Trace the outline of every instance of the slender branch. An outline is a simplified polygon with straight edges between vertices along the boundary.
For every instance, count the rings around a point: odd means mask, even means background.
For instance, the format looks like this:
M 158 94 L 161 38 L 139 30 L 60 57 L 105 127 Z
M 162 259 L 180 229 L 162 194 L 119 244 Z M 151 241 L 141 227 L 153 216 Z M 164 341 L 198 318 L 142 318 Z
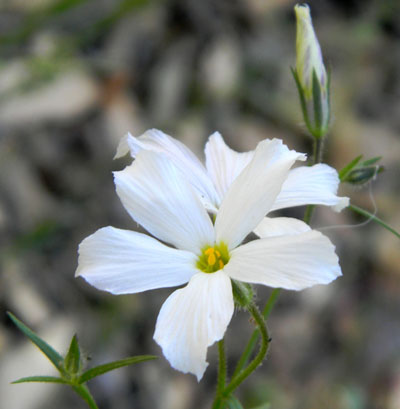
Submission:
M 73 390 L 80 396 L 81 396 L 91 409 L 98 409 L 98 407 L 94 399 L 89 390 L 84 384 L 79 384 L 81 385 L 76 385 L 72 386 Z
M 324 136 L 317 138 L 314 137 L 313 152 L 312 164 L 322 163 L 322 156 L 323 140 Z M 313 212 L 314 212 L 315 206 L 316 205 L 307 205 L 303 219 L 305 223 L 310 224 Z
M 221 394 L 224 389 L 226 384 L 227 366 L 226 356 L 225 349 L 225 344 L 224 339 L 223 339 L 218 342 L 219 362 L 218 378 L 217 391 L 218 394 Z
M 386 229 L 392 233 L 397 237 L 400 239 L 400 233 L 388 225 L 382 220 L 373 214 L 359 207 L 354 205 L 350 205 L 348 208 L 354 212 L 364 216 L 370 219 L 379 224 Z

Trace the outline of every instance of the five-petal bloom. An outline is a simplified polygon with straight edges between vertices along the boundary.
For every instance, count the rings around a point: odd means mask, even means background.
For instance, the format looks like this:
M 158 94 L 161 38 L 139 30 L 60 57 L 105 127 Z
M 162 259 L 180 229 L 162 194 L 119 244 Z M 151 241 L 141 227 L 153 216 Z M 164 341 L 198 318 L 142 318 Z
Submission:
M 171 294 L 162 307 L 157 320 L 154 338 L 173 367 L 181 371 L 194 373 L 200 381 L 208 364 L 206 360 L 207 348 L 222 338 L 234 311 L 231 279 L 294 290 L 300 290 L 316 284 L 327 284 L 341 274 L 337 256 L 329 239 L 299 220 L 288 218 L 266 218 L 266 214 L 271 210 L 309 203 L 321 203 L 335 207 L 344 201 L 336 196 L 337 181 L 332 182 L 332 174 L 324 166 L 290 170 L 296 160 L 305 160 L 305 155 L 289 150 L 279 139 L 265 140 L 259 143 L 255 151 L 241 154 L 227 148 L 219 134 L 214 134 L 206 147 L 207 171 L 190 151 L 181 143 L 158 131 L 151 131 L 140 139 L 129 136 L 120 147 L 118 154 L 124 154 L 129 147 L 136 160 L 122 171 L 114 173 L 117 193 L 128 213 L 150 233 L 173 248 L 145 234 L 108 227 L 99 230 L 84 240 L 79 247 L 79 264 L 77 274 L 99 289 L 116 294 L 135 293 L 157 288 L 187 285 Z M 252 230 L 261 237 L 244 245 L 240 244 Z M 301 182 L 299 187 L 295 181 L 302 178 L 295 173 L 303 174 L 310 182 L 308 189 Z M 214 212 L 215 224 L 206 210 Z

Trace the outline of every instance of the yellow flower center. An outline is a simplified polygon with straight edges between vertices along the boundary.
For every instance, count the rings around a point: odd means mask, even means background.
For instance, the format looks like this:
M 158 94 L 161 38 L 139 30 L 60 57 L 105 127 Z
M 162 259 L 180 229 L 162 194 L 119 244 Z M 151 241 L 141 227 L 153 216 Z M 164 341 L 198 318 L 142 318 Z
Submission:
M 228 249 L 225 243 L 221 242 L 219 245 L 209 246 L 205 246 L 202 250 L 201 254 L 198 259 L 196 265 L 197 268 L 206 273 L 213 273 L 223 268 L 228 262 L 230 257 Z

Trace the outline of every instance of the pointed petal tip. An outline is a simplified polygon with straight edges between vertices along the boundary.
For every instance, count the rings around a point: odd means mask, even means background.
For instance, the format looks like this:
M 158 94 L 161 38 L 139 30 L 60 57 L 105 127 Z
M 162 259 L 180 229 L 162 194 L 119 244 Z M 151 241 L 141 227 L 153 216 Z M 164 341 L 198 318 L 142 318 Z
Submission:
M 133 137 L 130 133 L 131 132 L 127 132 L 121 139 L 117 147 L 117 150 L 113 158 L 114 160 L 122 157 L 126 155 L 130 151 L 129 142 L 128 142 L 130 138 L 134 138 Z
M 338 203 L 333 206 L 332 207 L 333 210 L 338 213 L 342 211 L 342 210 L 350 205 L 350 199 L 347 197 L 340 197 Z

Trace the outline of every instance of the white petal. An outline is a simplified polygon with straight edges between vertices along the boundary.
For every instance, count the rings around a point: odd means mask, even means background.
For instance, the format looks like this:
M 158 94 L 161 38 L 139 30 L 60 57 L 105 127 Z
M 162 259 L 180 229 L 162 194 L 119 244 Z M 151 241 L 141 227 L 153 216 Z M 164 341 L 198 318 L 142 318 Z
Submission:
M 162 347 L 163 353 L 173 368 L 185 373 L 189 372 L 196 375 L 198 381 L 201 379 L 208 364 L 206 360 L 207 348 L 215 342 L 222 339 L 233 314 L 234 305 L 230 278 L 221 270 L 211 274 L 199 273 L 193 276 L 185 288 L 175 291 L 164 303 L 158 316 L 154 338 L 158 344 Z
M 216 219 L 215 225 L 217 242 L 224 241 L 230 249 L 236 247 L 261 221 L 270 209 L 281 189 L 283 183 L 287 177 L 290 168 L 296 160 L 306 160 L 304 155 L 288 149 L 280 140 L 275 139 L 261 141 L 257 147 L 252 160 L 234 181 L 223 200 Z
M 216 132 L 211 135 L 205 147 L 206 165 L 208 171 L 213 181 L 220 198 L 224 197 L 230 186 L 236 178 L 248 164 L 254 155 L 254 151 L 240 153 L 233 150 L 226 145 L 220 133 Z
M 219 203 L 219 199 L 211 180 L 207 173 L 205 168 L 199 160 L 183 143 L 156 129 L 152 129 L 145 132 L 144 134 L 137 138 L 129 134 L 122 139 L 118 147 L 116 157 L 124 155 L 130 150 L 132 157 L 136 158 L 137 154 L 143 150 L 148 150 L 160 153 L 163 153 L 171 159 L 175 165 L 189 181 L 201 198 L 206 208 L 215 211 L 216 207 Z
M 271 209 L 272 210 L 310 204 L 315 204 L 333 206 L 334 210 L 339 211 L 348 206 L 350 200 L 345 197 L 339 197 L 336 195 L 340 181 L 336 170 L 328 165 L 322 164 L 318 164 L 310 167 L 305 166 L 299 167 L 290 171 L 288 177 L 284 183 L 281 191 Z
M 309 225 L 297 219 L 285 217 L 279 217 L 273 218 L 265 217 L 257 227 L 255 228 L 254 233 L 260 237 L 263 238 L 303 233 L 311 230 Z
M 317 231 L 312 230 L 307 232 L 295 235 L 274 237 L 256 240 L 239 247 L 231 252 L 231 257 L 224 270 L 231 278 L 246 282 L 293 290 L 300 290 L 318 284 L 325 284 L 329 283 L 342 274 L 335 251 L 335 247 L 328 238 Z
M 78 269 L 75 276 L 81 276 L 92 285 L 101 290 L 109 291 L 114 294 L 136 293 L 152 289 L 176 286 L 186 283 L 197 271 L 195 267 L 196 257 L 193 253 L 168 247 L 149 236 L 140 233 L 108 227 L 104 227 L 83 240 L 79 247 Z
M 128 142 L 131 137 L 130 133 L 127 133 L 120 141 L 118 145 L 116 153 L 114 157 L 114 159 L 117 159 L 124 156 L 129 152 L 130 152 L 130 148 Z
M 132 165 L 119 172 L 114 172 L 115 183 L 117 192 L 124 206 L 133 218 L 152 234 L 163 241 L 170 243 L 179 248 L 197 253 L 204 245 L 214 242 L 214 228 L 207 213 L 195 192 L 181 173 L 165 155 L 147 151 L 141 151 Z

